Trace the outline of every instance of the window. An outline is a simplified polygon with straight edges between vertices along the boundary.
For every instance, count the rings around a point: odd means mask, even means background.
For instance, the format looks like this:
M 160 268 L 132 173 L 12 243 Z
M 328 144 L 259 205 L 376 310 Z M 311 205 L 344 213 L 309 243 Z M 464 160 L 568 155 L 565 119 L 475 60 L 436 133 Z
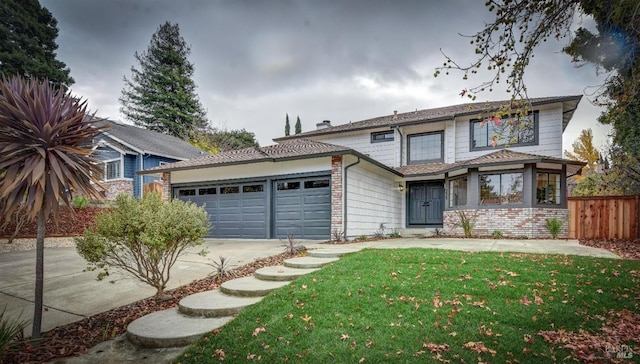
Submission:
M 560 204 L 561 188 L 561 175 L 557 173 L 548 173 L 545 172 L 536 174 L 536 204 L 549 204 L 556 205 Z
M 523 117 L 517 117 L 501 118 L 490 120 L 471 120 L 471 150 L 480 150 L 503 146 L 529 145 L 533 145 L 537 143 L 536 139 L 538 119 L 538 113 L 536 112 Z
M 393 129 L 388 131 L 378 132 L 371 133 L 371 143 L 393 141 L 394 139 L 394 133 Z
M 105 175 L 104 173 L 105 180 L 111 180 L 115 179 L 122 178 L 121 169 L 121 163 L 120 159 L 116 160 L 106 162 L 104 167 Z
M 453 207 L 464 206 L 467 204 L 467 177 L 451 180 L 449 183 L 449 207 Z
M 240 190 L 239 186 L 230 186 L 226 187 L 221 187 L 220 190 L 220 194 L 235 194 L 240 192 Z
M 434 132 L 432 133 L 409 135 L 408 138 L 408 164 L 413 164 L 429 162 L 437 162 L 443 160 L 443 147 L 444 145 L 443 140 L 444 132 Z
M 183 190 L 179 190 L 178 193 L 179 196 L 195 196 L 196 194 L 196 190 L 194 189 L 181 189 Z
M 217 190 L 216 187 L 208 187 L 204 188 L 199 188 L 198 191 L 198 195 L 213 195 L 217 194 Z
M 281 191 L 288 190 L 295 190 L 300 189 L 300 182 L 281 182 L 277 183 L 277 190 Z
M 243 186 L 243 193 L 244 193 L 263 192 L 264 188 L 264 185 L 261 184 L 257 185 L 247 185 Z
M 496 204 L 521 204 L 524 202 L 523 197 L 523 173 L 505 173 L 501 174 L 480 175 L 480 192 L 481 204 L 487 205 Z
M 315 180 L 305 181 L 304 184 L 304 188 L 306 189 L 321 188 L 325 188 L 330 186 L 330 184 L 329 179 L 323 179 L 321 180 Z

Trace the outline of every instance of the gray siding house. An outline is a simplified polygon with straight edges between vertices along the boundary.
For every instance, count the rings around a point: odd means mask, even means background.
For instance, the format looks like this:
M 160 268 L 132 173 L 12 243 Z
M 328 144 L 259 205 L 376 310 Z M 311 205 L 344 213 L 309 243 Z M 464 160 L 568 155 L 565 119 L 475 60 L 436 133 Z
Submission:
M 166 197 L 193 201 L 206 206 L 213 226 L 210 236 L 241 238 L 282 238 L 289 234 L 306 239 L 327 239 L 339 234 L 351 237 L 373 234 L 384 226 L 387 233 L 394 230 L 407 234 L 428 234 L 438 227 L 446 233 L 463 234 L 458 224 L 461 213 L 474 217 L 476 224 L 474 235 L 490 235 L 496 230 L 506 236 L 538 238 L 550 236 L 544 222 L 551 218 L 565 219 L 567 215 L 566 178 L 579 172 L 583 164 L 562 158 L 562 135 L 580 101 L 582 96 L 532 98 L 527 104 L 515 105 L 507 101 L 470 103 L 404 113 L 395 113 L 366 120 L 335 125 L 327 121 L 318 124 L 316 130 L 275 139 L 276 145 L 229 152 L 158 166 L 141 173 L 162 176 Z M 566 225 L 561 237 L 567 234 Z

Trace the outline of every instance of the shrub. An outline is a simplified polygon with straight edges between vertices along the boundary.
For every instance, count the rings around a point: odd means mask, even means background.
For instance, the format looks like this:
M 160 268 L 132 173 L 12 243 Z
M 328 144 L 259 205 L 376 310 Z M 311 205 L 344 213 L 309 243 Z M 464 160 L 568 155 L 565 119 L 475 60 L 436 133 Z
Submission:
M 72 199 L 72 203 L 75 208 L 80 209 L 84 208 L 90 205 L 90 200 L 83 196 L 77 196 Z
M 89 270 L 102 270 L 98 275 L 99 281 L 109 274 L 109 267 L 118 267 L 143 282 L 156 288 L 156 298 L 169 298 L 163 293 L 170 276 L 170 269 L 187 248 L 200 245 L 203 237 L 209 230 L 209 222 L 207 214 L 204 209 L 192 203 L 175 200 L 164 203 L 157 194 L 148 194 L 142 199 L 135 199 L 123 194 L 118 196 L 113 208 L 96 216 L 95 226 L 85 231 L 84 236 L 76 239 L 78 253 L 89 262 Z
M 494 231 L 493 231 L 491 235 L 495 238 L 499 238 L 503 237 L 503 233 L 501 231 L 497 230 L 496 230 Z
M 28 324 L 28 321 L 13 320 L 7 319 L 4 317 L 6 310 L 6 306 L 0 313 L 0 359 L 8 352 L 12 345 L 14 340 L 22 336 L 24 328 L 26 328 Z
M 289 255 L 294 255 L 306 250 L 306 247 L 304 246 L 299 242 L 295 240 L 295 235 L 296 234 L 292 233 L 287 236 L 287 243 L 283 244 L 285 252 Z
M 557 238 L 557 237 L 561 230 L 563 225 L 564 225 L 564 221 L 561 220 L 556 217 L 554 217 L 550 219 L 546 219 L 546 227 L 554 239 Z
M 236 276 L 236 272 L 234 270 L 235 265 L 230 265 L 228 258 L 223 256 L 219 256 L 219 262 L 214 260 L 213 259 L 211 266 L 215 269 L 211 275 L 219 282 L 221 282 L 223 278 L 228 277 L 232 277 Z
M 472 236 L 474 227 L 475 227 L 476 219 L 478 212 L 477 210 L 472 213 L 469 211 L 461 210 L 457 210 L 456 213 L 458 217 L 458 221 L 454 224 L 462 228 L 464 233 L 465 237 L 469 237 Z

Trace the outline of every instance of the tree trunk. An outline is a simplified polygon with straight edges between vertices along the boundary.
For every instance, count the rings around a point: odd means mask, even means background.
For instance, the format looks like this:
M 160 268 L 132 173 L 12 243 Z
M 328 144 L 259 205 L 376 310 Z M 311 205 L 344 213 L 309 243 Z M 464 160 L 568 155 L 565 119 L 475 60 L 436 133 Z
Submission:
M 43 307 L 43 289 L 44 267 L 44 249 L 45 227 L 46 220 L 45 217 L 45 212 L 44 208 L 41 208 L 37 216 L 37 226 L 36 249 L 36 274 L 34 308 L 34 312 L 32 328 L 32 338 L 36 339 L 40 337 Z

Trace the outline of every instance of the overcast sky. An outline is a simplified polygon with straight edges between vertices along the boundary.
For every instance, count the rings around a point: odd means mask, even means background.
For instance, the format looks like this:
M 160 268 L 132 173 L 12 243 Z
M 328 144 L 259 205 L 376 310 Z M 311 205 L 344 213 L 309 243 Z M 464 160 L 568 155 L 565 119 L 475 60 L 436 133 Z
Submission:
M 331 119 L 333 125 L 401 112 L 466 103 L 468 99 L 459 97 L 460 91 L 480 83 L 480 76 L 464 82 L 460 73 L 434 78 L 434 69 L 445 61 L 440 49 L 462 61 L 472 59 L 475 51 L 459 33 L 471 34 L 481 28 L 490 15 L 483 5 L 485 1 L 469 0 L 427 1 L 381 0 L 304 1 L 288 0 L 251 1 L 247 0 L 214 1 L 202 0 L 39 0 L 58 19 L 58 58 L 67 64 L 75 81 L 73 93 L 89 100 L 90 108 L 102 117 L 123 121 L 118 100 L 131 67 L 138 67 L 133 53 L 146 51 L 153 33 L 166 21 L 179 24 L 182 37 L 191 47 L 190 61 L 195 65 L 194 79 L 200 99 L 213 126 L 248 130 L 255 133 L 261 145 L 273 144 L 272 139 L 284 135 L 285 113 L 289 114 L 293 129 L 296 117 L 300 117 L 304 131 L 313 130 L 318 122 Z M 561 53 L 562 43 L 551 42 L 538 52 L 527 74 L 528 96 L 537 97 L 588 94 L 587 87 L 601 84 L 592 66 L 575 68 L 567 55 Z M 597 123 L 596 119 L 600 112 L 585 96 L 564 136 L 564 149 L 570 149 L 581 129 L 592 128 L 598 147 L 605 142 L 609 129 Z M 479 94 L 478 101 L 510 99 L 510 95 L 501 90 Z

